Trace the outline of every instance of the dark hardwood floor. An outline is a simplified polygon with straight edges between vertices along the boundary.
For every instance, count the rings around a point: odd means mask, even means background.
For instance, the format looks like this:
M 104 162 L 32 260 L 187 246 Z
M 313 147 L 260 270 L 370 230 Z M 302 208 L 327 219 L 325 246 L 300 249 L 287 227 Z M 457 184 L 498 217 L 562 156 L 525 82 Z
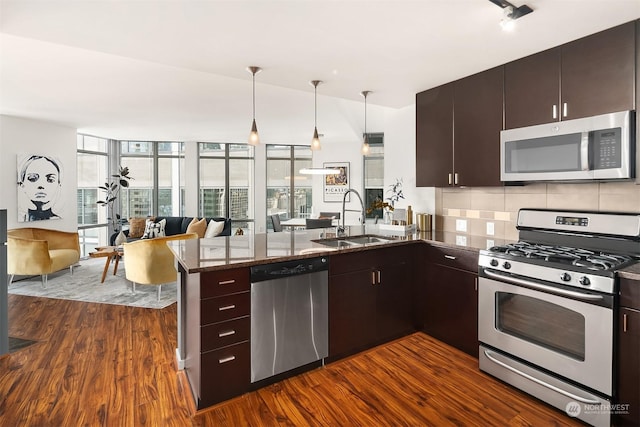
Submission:
M 14 353 L 0 357 L 0 426 L 254 426 L 288 425 L 341 426 L 357 425 L 458 426 L 555 426 L 583 425 L 558 411 L 480 372 L 475 359 L 422 334 L 418 333 L 245 395 L 199 412 L 194 411 L 189 388 L 184 375 L 176 371 L 174 364 L 176 336 L 176 306 L 158 310 L 9 295 L 10 335 L 39 342 Z

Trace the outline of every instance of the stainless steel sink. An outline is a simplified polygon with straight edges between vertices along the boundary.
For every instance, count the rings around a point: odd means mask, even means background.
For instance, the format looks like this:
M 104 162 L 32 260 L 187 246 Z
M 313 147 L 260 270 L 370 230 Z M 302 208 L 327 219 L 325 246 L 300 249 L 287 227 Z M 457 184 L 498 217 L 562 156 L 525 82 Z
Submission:
M 390 242 L 394 239 L 388 238 L 372 235 L 359 235 L 361 236 L 346 237 L 340 238 L 324 239 L 314 240 L 314 242 L 327 246 L 338 248 L 343 248 L 354 247 L 363 245 L 368 244 L 378 244 Z
M 363 235 L 361 236 L 357 236 L 344 238 L 349 242 L 357 244 L 364 244 L 381 243 L 385 243 L 391 241 L 392 239 L 385 238 L 377 236 L 371 235 Z
M 354 244 L 350 242 L 343 239 L 328 239 L 324 240 L 316 240 L 314 241 L 323 245 L 338 248 L 352 247 Z

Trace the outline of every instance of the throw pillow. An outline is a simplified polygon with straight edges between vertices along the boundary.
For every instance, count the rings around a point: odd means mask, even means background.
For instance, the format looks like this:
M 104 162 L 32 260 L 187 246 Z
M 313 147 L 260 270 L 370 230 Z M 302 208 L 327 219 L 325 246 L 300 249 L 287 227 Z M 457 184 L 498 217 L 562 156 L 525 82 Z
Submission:
M 146 222 L 146 218 L 139 217 L 129 218 L 129 238 L 139 238 L 143 236 L 145 229 Z
M 165 232 L 166 218 L 156 223 L 153 220 L 149 219 L 146 222 L 145 230 L 142 239 L 150 239 L 158 237 L 165 237 Z
M 205 233 L 204 238 L 210 238 L 218 236 L 223 230 L 224 228 L 225 223 L 224 221 L 220 221 L 210 220 Z
M 196 216 L 194 217 L 186 229 L 186 233 L 197 233 L 199 238 L 203 238 L 207 229 L 207 223 L 205 217 L 198 221 Z

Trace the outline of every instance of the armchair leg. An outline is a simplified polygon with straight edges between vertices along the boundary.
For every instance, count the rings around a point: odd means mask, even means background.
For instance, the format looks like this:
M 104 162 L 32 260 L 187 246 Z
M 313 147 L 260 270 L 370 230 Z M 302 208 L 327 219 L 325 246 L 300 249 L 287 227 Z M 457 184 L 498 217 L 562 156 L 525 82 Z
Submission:
M 161 285 L 158 285 L 157 292 L 157 298 L 158 302 L 160 302 L 161 296 Z
M 43 274 L 41 277 L 42 281 L 42 284 L 43 288 L 46 288 L 48 276 L 47 274 Z
M 74 266 L 75 265 L 72 265 L 68 268 L 70 268 L 70 273 L 73 277 Z
M 132 293 L 135 294 L 135 284 L 136 286 L 135 282 L 132 281 Z
M 13 277 L 14 279 L 14 274 L 9 274 L 8 286 L 9 285 L 13 284 L 12 283 Z

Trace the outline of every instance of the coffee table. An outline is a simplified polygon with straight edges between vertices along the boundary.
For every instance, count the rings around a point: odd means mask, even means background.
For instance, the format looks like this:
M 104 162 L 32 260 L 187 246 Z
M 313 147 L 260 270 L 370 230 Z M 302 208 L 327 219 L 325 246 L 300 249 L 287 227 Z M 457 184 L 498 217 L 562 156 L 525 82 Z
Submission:
M 114 269 L 113 274 L 116 275 L 119 262 L 120 258 L 124 255 L 121 247 L 113 246 L 105 246 L 103 247 L 96 247 L 96 252 L 90 252 L 89 255 L 92 258 L 106 257 L 105 267 L 102 274 L 101 283 L 104 283 L 109 266 L 111 261 L 115 259 Z

